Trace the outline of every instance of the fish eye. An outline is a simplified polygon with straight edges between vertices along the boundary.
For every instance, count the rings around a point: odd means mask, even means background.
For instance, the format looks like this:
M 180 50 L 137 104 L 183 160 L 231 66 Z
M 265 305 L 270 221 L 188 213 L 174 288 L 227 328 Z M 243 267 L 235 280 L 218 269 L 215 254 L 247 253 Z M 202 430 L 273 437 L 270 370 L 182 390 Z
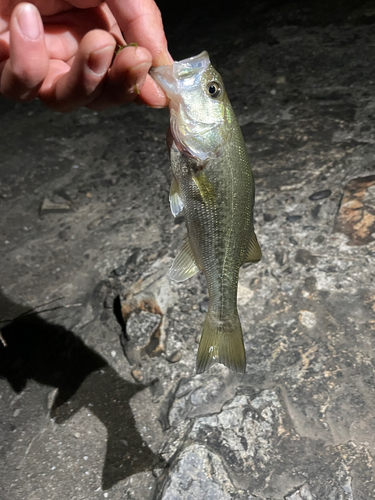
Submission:
M 209 83 L 207 87 L 208 93 L 211 98 L 217 98 L 221 95 L 222 91 L 221 87 L 219 83 L 215 81 L 213 81 Z

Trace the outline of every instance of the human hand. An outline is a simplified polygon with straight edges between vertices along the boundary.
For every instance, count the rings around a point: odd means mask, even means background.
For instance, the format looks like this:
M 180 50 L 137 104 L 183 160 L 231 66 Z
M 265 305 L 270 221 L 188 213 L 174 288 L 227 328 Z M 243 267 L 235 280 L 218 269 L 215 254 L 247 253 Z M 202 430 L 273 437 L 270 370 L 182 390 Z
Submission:
M 98 0 L 33 0 L 35 5 L 14 0 L 0 0 L 0 93 L 17 102 L 31 101 L 36 97 L 53 109 L 65 112 L 84 106 L 98 110 L 136 100 L 152 107 L 165 107 L 168 102 L 167 97 L 148 74 L 151 65 L 157 66 L 171 63 L 172 59 L 168 52 L 160 12 L 153 0 L 107 0 L 106 4 Z M 113 58 L 116 46 L 134 43 L 139 45 L 126 47 Z

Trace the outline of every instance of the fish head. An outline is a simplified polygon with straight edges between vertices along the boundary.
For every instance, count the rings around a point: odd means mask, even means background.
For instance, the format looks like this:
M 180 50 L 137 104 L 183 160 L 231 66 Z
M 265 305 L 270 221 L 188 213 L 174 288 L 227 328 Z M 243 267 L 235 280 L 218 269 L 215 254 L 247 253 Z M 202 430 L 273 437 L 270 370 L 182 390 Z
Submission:
M 170 99 L 170 118 L 171 132 L 175 143 L 181 153 L 196 159 L 203 161 L 219 157 L 226 143 L 230 140 L 232 129 L 230 125 L 231 119 L 231 108 L 221 76 L 211 64 L 208 53 L 205 51 L 198 55 L 166 66 L 152 68 L 151 75 L 162 88 Z

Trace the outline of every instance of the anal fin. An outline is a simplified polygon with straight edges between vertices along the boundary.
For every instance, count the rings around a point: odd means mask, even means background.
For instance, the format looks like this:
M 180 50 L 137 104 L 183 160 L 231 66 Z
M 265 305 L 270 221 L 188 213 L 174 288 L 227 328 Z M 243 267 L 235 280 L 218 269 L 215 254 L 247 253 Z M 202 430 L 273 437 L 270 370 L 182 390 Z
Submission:
M 254 231 L 253 232 L 250 239 L 249 245 L 248 252 L 245 258 L 244 263 L 256 263 L 260 261 L 262 256 L 262 253 Z

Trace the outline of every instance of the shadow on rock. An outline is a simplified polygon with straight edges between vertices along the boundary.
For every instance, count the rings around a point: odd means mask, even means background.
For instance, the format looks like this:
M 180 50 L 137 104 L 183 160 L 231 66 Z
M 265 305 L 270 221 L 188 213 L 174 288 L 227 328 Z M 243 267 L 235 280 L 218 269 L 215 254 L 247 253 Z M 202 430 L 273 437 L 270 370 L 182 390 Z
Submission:
M 88 407 L 106 427 L 108 434 L 107 448 L 102 478 L 102 489 L 109 489 L 119 481 L 139 472 L 147 471 L 162 464 L 162 459 L 153 453 L 139 434 L 129 403 L 130 399 L 138 392 L 145 389 L 144 385 L 130 383 L 122 379 L 112 367 L 108 365 L 104 358 L 88 347 L 75 335 L 61 326 L 49 323 L 25 307 L 14 303 L 0 293 L 0 326 L 5 325 L 0 331 L 6 346 L 0 341 L 0 377 L 7 379 L 15 392 L 20 393 L 26 386 L 28 379 L 33 379 L 39 383 L 58 388 L 57 393 L 49 415 L 60 425 L 83 407 Z M 8 321 L 10 317 L 15 319 Z

